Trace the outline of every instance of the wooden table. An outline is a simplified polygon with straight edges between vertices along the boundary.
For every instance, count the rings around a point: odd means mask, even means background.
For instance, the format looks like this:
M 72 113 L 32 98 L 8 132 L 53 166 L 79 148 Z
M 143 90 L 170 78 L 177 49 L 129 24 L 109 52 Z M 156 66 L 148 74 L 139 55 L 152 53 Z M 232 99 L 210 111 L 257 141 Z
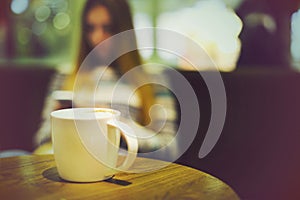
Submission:
M 228 185 L 216 178 L 200 171 L 184 166 L 172 163 L 156 171 L 132 174 L 121 172 L 117 174 L 111 179 L 106 181 L 91 183 L 73 183 L 62 180 L 58 175 L 55 165 L 54 159 L 52 155 L 32 155 L 26 156 L 4 158 L 0 159 L 0 199 L 49 199 L 53 200 L 86 199 L 153 199 L 207 199 L 211 200 L 218 199 L 231 199 L 229 200 L 240 199 L 237 195 Z M 166 164 L 162 161 L 154 160 L 139 157 L 133 167 L 136 168 L 156 164 Z

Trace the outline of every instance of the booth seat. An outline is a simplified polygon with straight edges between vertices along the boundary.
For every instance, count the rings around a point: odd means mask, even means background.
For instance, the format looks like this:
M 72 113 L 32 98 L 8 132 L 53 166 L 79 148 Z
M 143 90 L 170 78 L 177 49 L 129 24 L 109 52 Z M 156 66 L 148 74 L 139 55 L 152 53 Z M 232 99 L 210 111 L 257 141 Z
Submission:
M 52 67 L 41 65 L 26 65 L 6 63 L 2 63 L 0 66 L 0 130 L 0 151 L 2 152 L 8 150 L 13 153 L 14 148 L 16 153 L 24 151 L 27 152 L 31 152 L 34 150 L 33 137 L 39 127 L 39 125 L 45 100 L 48 94 L 48 88 L 52 78 L 57 71 Z
M 227 108 L 225 124 L 220 137 L 217 143 L 210 153 L 205 157 L 200 159 L 198 154 L 207 130 L 211 115 L 211 102 L 207 87 L 200 74 L 194 71 L 179 71 L 189 82 L 196 93 L 200 108 L 200 120 L 197 134 L 191 145 L 176 162 L 199 169 L 209 173 L 219 178 L 229 184 L 239 194 L 242 199 L 300 199 L 299 181 L 300 177 L 300 94 L 300 73 L 288 70 L 255 69 L 247 68 L 226 73 L 221 73 L 224 83 L 227 99 Z M 169 73 L 169 77 L 174 88 L 180 91 L 180 86 Z M 190 131 L 186 131 L 182 134 L 188 135 Z M 178 114 L 181 106 L 177 105 Z M 202 72 L 205 73 L 216 73 L 214 72 Z

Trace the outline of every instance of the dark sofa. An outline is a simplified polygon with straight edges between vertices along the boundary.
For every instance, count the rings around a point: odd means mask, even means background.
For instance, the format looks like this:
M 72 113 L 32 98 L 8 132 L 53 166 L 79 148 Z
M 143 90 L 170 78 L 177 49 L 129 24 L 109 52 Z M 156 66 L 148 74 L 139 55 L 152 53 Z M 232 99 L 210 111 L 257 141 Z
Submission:
M 186 71 L 179 71 L 190 83 L 196 93 L 200 107 L 200 113 L 201 117 L 198 131 L 196 137 L 191 145 L 187 150 L 176 162 L 202 170 L 219 178 L 230 185 L 240 196 L 243 199 L 300 199 L 299 181 L 300 177 L 300 96 L 299 88 L 300 86 L 300 73 L 291 70 L 251 69 L 247 68 L 228 73 L 221 73 L 223 79 L 227 97 L 227 107 L 226 118 L 223 130 L 217 144 L 207 156 L 201 159 L 198 156 L 199 150 L 205 136 L 211 116 L 211 102 L 206 85 L 198 72 Z M 173 87 L 179 89 L 181 88 L 173 77 L 169 74 Z M 177 105 L 177 109 L 180 114 L 180 106 Z M 183 134 L 189 134 L 188 131 Z
M 55 73 L 55 69 L 45 65 L 27 65 L 8 63 L 0 63 L 0 90 L 1 94 L 0 101 L 0 151 L 6 150 L 17 149 L 31 152 L 34 148 L 33 139 L 34 135 L 38 129 L 45 100 L 48 94 L 48 88 L 52 77 Z

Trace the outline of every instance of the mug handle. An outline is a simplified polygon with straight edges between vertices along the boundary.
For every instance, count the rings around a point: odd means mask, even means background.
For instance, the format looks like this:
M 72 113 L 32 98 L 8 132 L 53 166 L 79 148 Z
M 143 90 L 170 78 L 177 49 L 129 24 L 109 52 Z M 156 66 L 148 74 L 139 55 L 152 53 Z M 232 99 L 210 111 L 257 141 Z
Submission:
M 117 170 L 122 171 L 126 171 L 134 162 L 137 156 L 138 148 L 138 141 L 136 136 L 133 132 L 131 128 L 126 124 L 120 121 L 115 120 L 111 120 L 107 122 L 108 129 L 108 133 L 109 135 L 110 131 L 114 132 L 114 129 L 119 129 L 120 132 L 125 139 L 125 140 L 127 144 L 127 148 L 128 152 L 126 158 L 121 165 L 116 167 Z

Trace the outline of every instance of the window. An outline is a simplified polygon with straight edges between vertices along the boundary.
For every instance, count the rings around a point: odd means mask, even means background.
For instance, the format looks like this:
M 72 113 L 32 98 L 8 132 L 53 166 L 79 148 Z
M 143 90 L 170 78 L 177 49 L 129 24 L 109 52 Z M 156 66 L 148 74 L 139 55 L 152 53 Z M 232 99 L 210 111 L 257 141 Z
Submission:
M 9 4 L 4 26 L 6 26 L 7 31 L 3 33 L 0 33 L 2 38 L 4 37 L 8 38 L 4 48 L 1 54 L 1 59 L 3 60 L 9 59 L 18 62 L 44 62 L 54 64 L 58 64 L 59 66 L 70 67 L 70 60 L 72 60 L 74 45 L 73 41 L 77 36 L 73 34 L 77 21 L 77 17 L 79 9 L 69 0 L 17 0 L 7 1 Z M 79 0 L 77 4 L 81 5 Z

